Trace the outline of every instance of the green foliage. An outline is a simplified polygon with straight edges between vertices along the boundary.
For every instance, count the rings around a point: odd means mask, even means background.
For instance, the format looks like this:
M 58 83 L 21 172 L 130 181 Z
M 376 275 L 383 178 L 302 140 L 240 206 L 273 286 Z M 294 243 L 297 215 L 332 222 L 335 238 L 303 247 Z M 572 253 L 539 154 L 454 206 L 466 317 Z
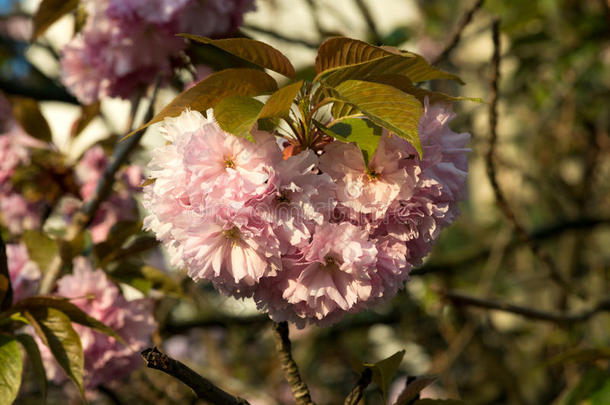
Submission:
M 8 405 L 12 404 L 18 394 L 21 383 L 23 366 L 22 361 L 22 353 L 15 338 L 4 334 L 0 334 L 0 405 Z
M 413 401 L 413 405 L 467 405 L 466 403 L 460 400 L 448 399 L 431 399 L 425 398 L 427 399 L 421 399 L 414 402 Z
M 56 241 L 55 241 L 47 236 L 42 232 L 37 230 L 29 230 L 23 233 L 23 241 L 27 248 L 30 259 L 36 263 L 43 272 L 48 268 L 51 263 L 56 257 L 58 253 L 58 247 Z
M 24 312 L 27 318 L 37 334 L 43 342 L 50 350 L 57 362 L 67 375 L 76 385 L 84 399 L 83 373 L 84 375 L 84 358 L 82 346 L 79 336 L 73 328 L 69 317 L 58 309 L 52 308 L 37 308 Z
M 596 367 L 588 370 L 582 375 L 578 383 L 562 400 L 561 405 L 579 405 L 585 403 L 588 405 L 606 405 L 610 397 L 610 372 Z
M 42 360 L 39 348 L 35 340 L 30 335 L 24 334 L 17 334 L 16 338 L 25 350 L 39 385 L 43 402 L 46 402 L 48 383 L 44 366 Z
M 41 35 L 56 21 L 66 14 L 77 8 L 80 0 L 42 0 L 34 16 L 33 21 L 34 26 L 33 31 L 33 39 L 37 39 Z
M 131 263 L 122 263 L 118 266 L 108 273 L 110 277 L 115 280 L 129 285 L 146 294 L 152 289 L 160 291 L 168 295 L 182 297 L 184 294 L 180 285 L 172 276 L 161 270 L 151 266 Z
M 357 108 L 373 122 L 408 140 L 422 156 L 422 148 L 418 133 L 418 125 L 423 109 L 421 103 L 413 96 L 405 93 L 391 86 L 378 83 L 366 82 L 358 80 L 348 80 L 334 87 L 332 91 L 338 99 Z
M 348 143 L 355 142 L 361 150 L 365 161 L 367 165 L 377 149 L 382 133 L 382 128 L 374 124 L 370 120 L 359 118 L 346 118 L 328 128 L 324 127 L 321 123 L 319 126 L 326 134 L 340 141 Z
M 372 381 L 381 389 L 383 397 L 384 403 L 387 403 L 387 393 L 391 382 L 400 365 L 401 362 L 405 354 L 405 350 L 402 350 L 389 357 L 375 363 L 364 363 L 355 365 L 356 371 L 361 373 L 365 368 L 370 368 L 372 371 Z
M 267 68 L 288 77 L 295 78 L 295 71 L 290 61 L 281 52 L 267 44 L 256 40 L 245 38 L 212 39 L 190 34 L 180 34 L 180 36 L 202 43 L 212 45 L 242 59 L 264 68 Z

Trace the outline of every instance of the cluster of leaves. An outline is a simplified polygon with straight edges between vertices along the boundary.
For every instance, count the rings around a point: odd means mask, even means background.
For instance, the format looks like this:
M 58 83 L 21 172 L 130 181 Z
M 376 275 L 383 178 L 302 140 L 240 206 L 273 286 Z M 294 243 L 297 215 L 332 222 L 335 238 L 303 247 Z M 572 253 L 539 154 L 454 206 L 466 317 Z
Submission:
M 421 155 L 422 151 L 418 133 L 418 123 L 423 110 L 423 101 L 427 96 L 430 101 L 455 101 L 465 99 L 416 87 L 418 83 L 438 79 L 448 79 L 462 83 L 458 77 L 432 66 L 421 55 L 392 48 L 377 47 L 355 39 L 335 37 L 327 40 L 319 48 L 316 60 L 316 75 L 311 82 L 300 80 L 289 83 L 280 88 L 274 78 L 262 70 L 250 68 L 230 68 L 215 73 L 177 96 L 153 118 L 128 136 L 166 118 L 179 115 L 186 107 L 204 113 L 211 108 L 218 123 L 226 132 L 251 139 L 251 131 L 256 128 L 274 131 L 283 119 L 294 133 L 285 136 L 288 140 L 304 148 L 315 146 L 321 133 L 343 142 L 356 142 L 367 161 L 376 151 L 382 127 L 409 141 Z M 295 79 L 295 71 L 289 60 L 278 50 L 262 42 L 245 38 L 211 39 L 183 33 L 184 38 L 212 46 L 252 64 L 281 74 L 291 79 Z M 327 124 L 317 121 L 313 113 L 330 104 L 333 121 Z M 259 99 L 266 95 L 264 102 Z

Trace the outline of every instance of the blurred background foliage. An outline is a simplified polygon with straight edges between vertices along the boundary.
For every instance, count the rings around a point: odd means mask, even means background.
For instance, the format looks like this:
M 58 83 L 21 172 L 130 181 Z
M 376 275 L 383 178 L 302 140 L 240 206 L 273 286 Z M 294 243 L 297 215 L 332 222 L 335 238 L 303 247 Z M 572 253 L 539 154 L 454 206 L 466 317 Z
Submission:
M 476 12 L 456 47 L 438 65 L 464 78 L 466 87 L 446 82 L 447 92 L 489 100 L 492 46 L 490 29 L 492 18 L 500 17 L 502 50 L 496 165 L 499 184 L 516 216 L 542 251 L 549 255 L 570 289 L 553 281 L 545 261 L 517 236 L 511 223 L 497 207 L 484 158 L 489 148 L 488 105 L 465 102 L 457 106 L 453 130 L 472 132 L 468 202 L 462 203 L 462 217 L 444 232 L 429 259 L 413 275 L 405 290 L 384 307 L 349 317 L 331 328 L 312 327 L 292 332 L 294 355 L 318 404 L 340 404 L 358 377 L 349 365 L 355 360 L 374 362 L 405 348 L 406 354 L 389 393 L 395 397 L 409 376 L 431 374 L 439 377 L 423 394 L 437 398 L 460 398 L 471 404 L 610 404 L 610 229 L 610 3 L 606 0 L 487 0 Z M 114 278 L 141 290 L 158 292 L 157 318 L 161 324 L 156 344 L 228 390 L 261 405 L 291 403 L 290 393 L 276 358 L 268 322 L 249 302 L 230 301 L 205 284 L 194 284 L 176 270 L 168 277 L 143 264 L 163 261 L 149 236 L 140 233 L 133 237 L 134 224 L 120 224 L 110 245 L 96 246 L 97 261 Z M 258 0 L 258 11 L 247 16 L 243 34 L 271 43 L 294 59 L 302 77 L 311 75 L 314 49 L 326 37 L 338 34 L 413 50 L 434 60 L 447 45 L 472 1 L 420 0 L 365 1 L 349 0 Z M 41 106 L 57 138 L 57 103 L 76 103 L 57 81 L 55 31 L 30 49 L 27 36 L 20 33 L 19 22 L 28 25 L 30 2 L 0 1 L 0 88 L 4 93 L 50 102 Z M 154 371 L 143 369 L 127 380 L 103 388 L 93 403 L 195 403 L 192 393 L 178 382 Z M 108 136 L 121 132 L 125 103 L 102 108 L 104 131 L 94 140 L 108 143 Z M 58 172 L 71 163 L 58 159 L 22 178 Z M 206 49 L 195 57 L 217 69 L 228 63 Z M 26 382 L 20 402 L 36 404 L 35 387 Z M 380 391 L 371 387 L 366 393 L 366 404 L 382 403 Z M 145 137 L 145 147 L 160 142 L 154 129 Z M 491 308 L 513 303 L 522 314 Z M 49 403 L 61 403 L 63 396 L 52 390 Z M 71 28 L 71 20 L 63 20 L 55 30 Z M 50 187 L 47 198 L 54 201 L 59 192 Z M 137 156 L 146 162 L 146 147 Z M 128 259 L 116 266 L 116 255 Z M 70 188 L 68 176 L 60 187 Z M 162 105 L 174 92 L 168 91 Z

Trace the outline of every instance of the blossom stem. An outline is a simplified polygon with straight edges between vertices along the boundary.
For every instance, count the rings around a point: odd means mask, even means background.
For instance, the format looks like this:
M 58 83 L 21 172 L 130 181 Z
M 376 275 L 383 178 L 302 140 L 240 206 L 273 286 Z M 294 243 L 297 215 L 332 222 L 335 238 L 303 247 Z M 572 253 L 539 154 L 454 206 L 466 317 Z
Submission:
M 232 395 L 223 390 L 182 363 L 166 355 L 154 347 L 142 351 L 141 356 L 145 359 L 147 367 L 159 370 L 179 380 L 193 390 L 198 398 L 215 405 L 250 405 L 247 400 Z
M 291 354 L 291 342 L 289 338 L 289 331 L 287 322 L 282 322 L 278 323 L 273 323 L 273 329 L 276 343 L 276 347 L 278 352 L 282 368 L 286 379 L 290 386 L 294 398 L 297 405 L 313 405 L 314 403 L 311 398 L 308 387 L 301 378 L 298 367 Z
M 13 293 L 10 280 L 10 275 L 8 267 L 8 262 L 6 250 L 6 247 L 0 233 L 0 310 L 4 310 L 10 307 L 12 303 L 13 297 Z
M 346 398 L 343 405 L 357 405 L 362 398 L 365 390 L 372 380 L 372 369 L 367 366 L 361 374 L 356 384 L 350 393 Z

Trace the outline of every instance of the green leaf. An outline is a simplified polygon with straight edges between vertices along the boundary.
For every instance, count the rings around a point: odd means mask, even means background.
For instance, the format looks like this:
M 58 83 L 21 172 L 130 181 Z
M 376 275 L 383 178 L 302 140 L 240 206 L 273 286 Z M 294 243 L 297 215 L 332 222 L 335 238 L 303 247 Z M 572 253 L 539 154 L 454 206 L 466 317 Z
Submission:
M 112 226 L 109 233 L 112 237 L 94 246 L 94 251 L 96 256 L 100 262 L 105 261 L 106 258 L 114 252 L 117 252 L 125 243 L 130 237 L 139 232 L 142 228 L 142 221 L 119 221 Z
M 79 0 L 42 0 L 33 18 L 34 29 L 33 30 L 33 38 L 36 39 L 41 35 L 56 21 L 64 15 L 75 9 L 79 5 Z
M 460 400 L 448 399 L 421 399 L 414 402 L 413 405 L 467 405 L 466 403 Z
M 20 311 L 25 312 L 32 312 L 40 309 L 51 308 L 61 311 L 64 314 L 73 322 L 86 326 L 112 337 L 125 344 L 124 339 L 112 329 L 100 321 L 90 316 L 75 305 L 66 298 L 54 296 L 36 296 L 26 298 L 17 302 L 10 310 L 14 312 Z
M 406 93 L 414 95 L 423 105 L 425 97 L 428 97 L 430 104 L 441 102 L 470 101 L 480 103 L 484 102 L 481 98 L 461 97 L 457 97 L 445 94 L 445 93 L 430 91 L 413 85 L 412 81 L 407 77 L 395 74 L 386 74 L 382 75 L 366 77 L 366 81 L 376 82 L 392 86 Z
M 214 46 L 242 59 L 264 68 L 269 69 L 288 77 L 295 78 L 295 70 L 288 58 L 279 51 L 271 46 L 263 42 L 247 38 L 212 39 L 190 34 L 178 34 L 191 40 Z
M 370 120 L 361 118 L 349 118 L 340 121 L 329 128 L 320 127 L 326 134 L 340 141 L 348 143 L 355 142 L 362 152 L 365 162 L 367 165 L 377 149 L 382 133 L 382 128 L 372 123 Z
M 416 378 L 413 381 L 409 382 L 398 398 L 394 405 L 408 405 L 417 398 L 421 391 L 437 379 L 436 377 L 432 376 L 422 376 Z
M 220 127 L 227 132 L 251 139 L 250 135 L 250 131 L 258 119 L 270 119 L 287 116 L 289 111 L 296 96 L 300 90 L 303 82 L 300 81 L 284 87 L 274 92 L 264 104 L 259 101 L 249 97 L 239 96 L 229 96 L 220 101 L 214 108 L 214 116 Z
M 265 104 L 259 115 L 259 118 L 266 118 L 283 117 L 287 116 L 295 99 L 303 84 L 303 81 L 298 81 L 296 82 L 281 88 L 271 95 Z
M 572 361 L 577 362 L 592 363 L 601 360 L 610 359 L 610 348 L 581 348 L 567 351 L 551 358 L 547 363 L 547 365 L 552 365 Z
M 3 311 L 8 308 L 12 305 L 13 297 L 13 293 L 8 266 L 8 262 L 6 250 L 6 247 L 2 238 L 0 235 L 0 311 Z
M 562 405 L 578 405 L 582 403 L 586 400 L 589 400 L 591 405 L 594 404 L 607 404 L 607 397 L 605 397 L 605 403 L 601 395 L 610 391 L 610 372 L 595 367 L 588 370 L 581 376 L 580 380 L 572 390 L 565 396 L 561 402 Z M 601 400 L 601 402 L 593 402 L 593 400 L 597 401 Z
M 84 399 L 83 373 L 84 375 L 84 356 L 81 341 L 79 336 L 73 328 L 69 317 L 62 312 L 54 308 L 37 308 L 24 313 L 45 345 L 47 345 L 58 363 L 67 375 L 76 385 Z
M 11 336 L 0 334 L 0 405 L 10 405 L 17 397 L 21 383 L 23 367 L 22 354 L 16 339 Z
M 39 384 L 41 390 L 41 394 L 44 403 L 46 401 L 48 384 L 45 369 L 42 360 L 39 348 L 32 336 L 25 334 L 18 334 L 16 337 L 26 351 L 29 360 Z
M 181 93 L 176 97 L 152 119 L 137 129 L 126 135 L 123 140 L 153 124 L 162 121 L 167 117 L 174 117 L 179 115 L 187 108 L 205 113 L 207 109 L 212 108 L 224 98 L 235 95 L 246 96 L 256 96 L 271 93 L 277 90 L 277 83 L 272 77 L 262 71 L 251 69 L 227 69 L 212 74 L 191 88 Z
M 331 89 L 339 100 L 355 107 L 374 122 L 410 142 L 418 152 L 421 157 L 422 148 L 418 132 L 418 124 L 423 111 L 422 105 L 413 95 L 407 94 L 393 87 L 384 84 L 355 80 L 348 80 Z
M 23 235 L 23 240 L 27 248 L 30 259 L 37 263 L 40 269 L 44 272 L 55 258 L 58 253 L 58 247 L 56 241 L 50 238 L 40 231 L 34 230 L 26 230 Z
M 222 129 L 227 132 L 241 137 L 245 137 L 253 141 L 250 131 L 256 122 L 264 104 L 256 99 L 249 97 L 236 95 L 229 96 L 220 101 L 214 108 L 214 118 Z
M 346 80 L 354 79 L 363 80 L 370 76 L 378 76 L 384 74 L 399 74 L 407 77 L 414 83 L 428 80 L 441 79 L 451 79 L 463 84 L 460 78 L 455 75 L 445 72 L 431 65 L 421 56 L 411 52 L 401 51 L 392 48 L 378 47 L 353 39 L 339 37 L 329 39 L 320 46 L 316 60 L 316 69 L 318 73 L 314 81 L 322 80 L 328 84 L 334 86 Z
M 44 142 L 52 142 L 52 135 L 51 130 L 46 119 L 41 112 L 37 101 L 32 99 L 20 97 L 11 97 L 10 100 L 12 107 L 12 111 L 15 118 L 27 133 L 31 136 Z
M 356 371 L 361 373 L 366 368 L 371 368 L 373 373 L 372 380 L 381 389 L 383 397 L 384 403 L 387 403 L 387 393 L 391 382 L 395 374 L 398 370 L 401 362 L 405 354 L 405 350 L 402 350 L 385 359 L 375 363 L 364 363 L 356 367 Z

